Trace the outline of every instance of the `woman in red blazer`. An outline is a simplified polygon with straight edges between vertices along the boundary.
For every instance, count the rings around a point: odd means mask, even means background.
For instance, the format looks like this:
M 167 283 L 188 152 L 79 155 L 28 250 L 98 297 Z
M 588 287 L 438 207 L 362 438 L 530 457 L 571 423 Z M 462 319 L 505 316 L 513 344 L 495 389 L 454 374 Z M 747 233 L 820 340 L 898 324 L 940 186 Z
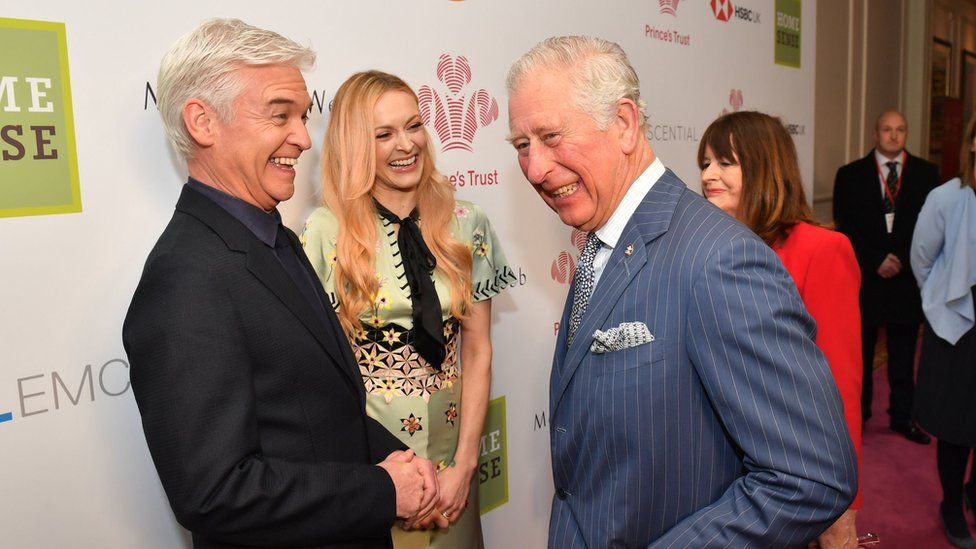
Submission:
M 860 462 L 861 442 L 861 409 L 862 364 L 858 297 L 861 274 L 850 241 L 842 234 L 822 227 L 814 221 L 802 187 L 794 143 L 780 120 L 759 112 L 735 112 L 719 118 L 710 125 L 703 136 L 698 153 L 703 193 L 708 200 L 749 227 L 775 251 L 794 280 L 806 308 L 817 324 L 816 343 L 823 352 L 834 376 L 843 404 L 846 422 Z M 821 547 L 857 547 L 855 516 L 861 500 L 859 492 L 850 509 L 817 539 Z

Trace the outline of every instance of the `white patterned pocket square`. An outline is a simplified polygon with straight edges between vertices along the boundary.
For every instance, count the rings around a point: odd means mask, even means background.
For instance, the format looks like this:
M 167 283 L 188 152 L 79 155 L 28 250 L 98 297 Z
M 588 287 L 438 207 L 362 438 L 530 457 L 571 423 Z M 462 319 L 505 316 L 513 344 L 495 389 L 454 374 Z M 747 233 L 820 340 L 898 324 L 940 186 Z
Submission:
M 654 336 L 643 322 L 626 322 L 605 331 L 596 330 L 593 335 L 593 341 L 590 348 L 591 353 L 600 354 L 617 351 L 645 344 L 654 341 Z

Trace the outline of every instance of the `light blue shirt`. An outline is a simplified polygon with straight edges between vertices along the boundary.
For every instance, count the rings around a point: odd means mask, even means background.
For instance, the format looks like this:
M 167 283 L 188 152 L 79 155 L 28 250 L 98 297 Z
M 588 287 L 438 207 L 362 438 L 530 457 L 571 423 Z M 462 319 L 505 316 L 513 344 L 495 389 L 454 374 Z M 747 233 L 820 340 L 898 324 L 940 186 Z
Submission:
M 930 193 L 918 217 L 911 248 L 911 265 L 921 290 L 923 311 L 934 332 L 953 345 L 976 324 L 971 288 L 976 284 L 976 194 L 970 186 L 961 187 L 958 177 L 939 186 Z

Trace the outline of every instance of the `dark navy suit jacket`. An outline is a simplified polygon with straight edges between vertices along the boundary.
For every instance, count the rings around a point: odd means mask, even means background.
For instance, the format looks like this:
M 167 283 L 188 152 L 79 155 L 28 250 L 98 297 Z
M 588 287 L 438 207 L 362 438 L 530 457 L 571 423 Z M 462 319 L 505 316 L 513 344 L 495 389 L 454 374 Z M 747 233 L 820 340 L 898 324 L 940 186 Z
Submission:
M 176 212 L 149 256 L 123 326 L 123 342 L 131 364 L 131 383 L 151 455 L 177 520 L 192 533 L 195 549 L 225 549 L 247 547 L 358 549 L 391 547 L 390 530 L 395 519 L 395 486 L 386 471 L 373 465 L 403 445 L 376 421 L 365 416 L 365 392 L 356 362 L 331 307 L 325 307 L 325 318 L 318 315 L 271 249 L 237 218 L 198 191 L 186 185 L 176 206 Z M 329 303 L 293 232 L 285 231 L 323 303 Z
M 798 295 L 795 284 L 773 251 L 748 229 L 691 191 L 669 170 L 654 185 L 627 224 L 600 279 L 573 344 L 567 350 L 564 315 L 554 358 L 550 398 L 552 461 L 556 491 L 550 525 L 549 547 L 800 547 L 819 534 L 850 505 L 856 486 L 855 456 L 830 370 L 814 342 L 815 328 Z M 655 339 L 650 343 L 602 354 L 590 352 L 593 331 L 617 326 L 624 322 L 644 322 Z

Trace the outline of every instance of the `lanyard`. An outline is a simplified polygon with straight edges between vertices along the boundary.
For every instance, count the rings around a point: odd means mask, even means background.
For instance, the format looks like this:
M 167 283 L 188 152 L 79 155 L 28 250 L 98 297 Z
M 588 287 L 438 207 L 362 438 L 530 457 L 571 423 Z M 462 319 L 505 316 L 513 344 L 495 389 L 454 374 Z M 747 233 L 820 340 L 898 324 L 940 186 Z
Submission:
M 894 191 L 890 188 L 881 169 L 881 164 L 876 161 L 876 166 L 884 191 L 892 205 L 892 207 L 895 207 L 897 198 L 900 191 L 901 182 L 904 175 L 904 170 L 906 158 L 906 154 L 904 150 L 899 157 L 902 166 L 902 170 L 897 179 L 894 186 Z

